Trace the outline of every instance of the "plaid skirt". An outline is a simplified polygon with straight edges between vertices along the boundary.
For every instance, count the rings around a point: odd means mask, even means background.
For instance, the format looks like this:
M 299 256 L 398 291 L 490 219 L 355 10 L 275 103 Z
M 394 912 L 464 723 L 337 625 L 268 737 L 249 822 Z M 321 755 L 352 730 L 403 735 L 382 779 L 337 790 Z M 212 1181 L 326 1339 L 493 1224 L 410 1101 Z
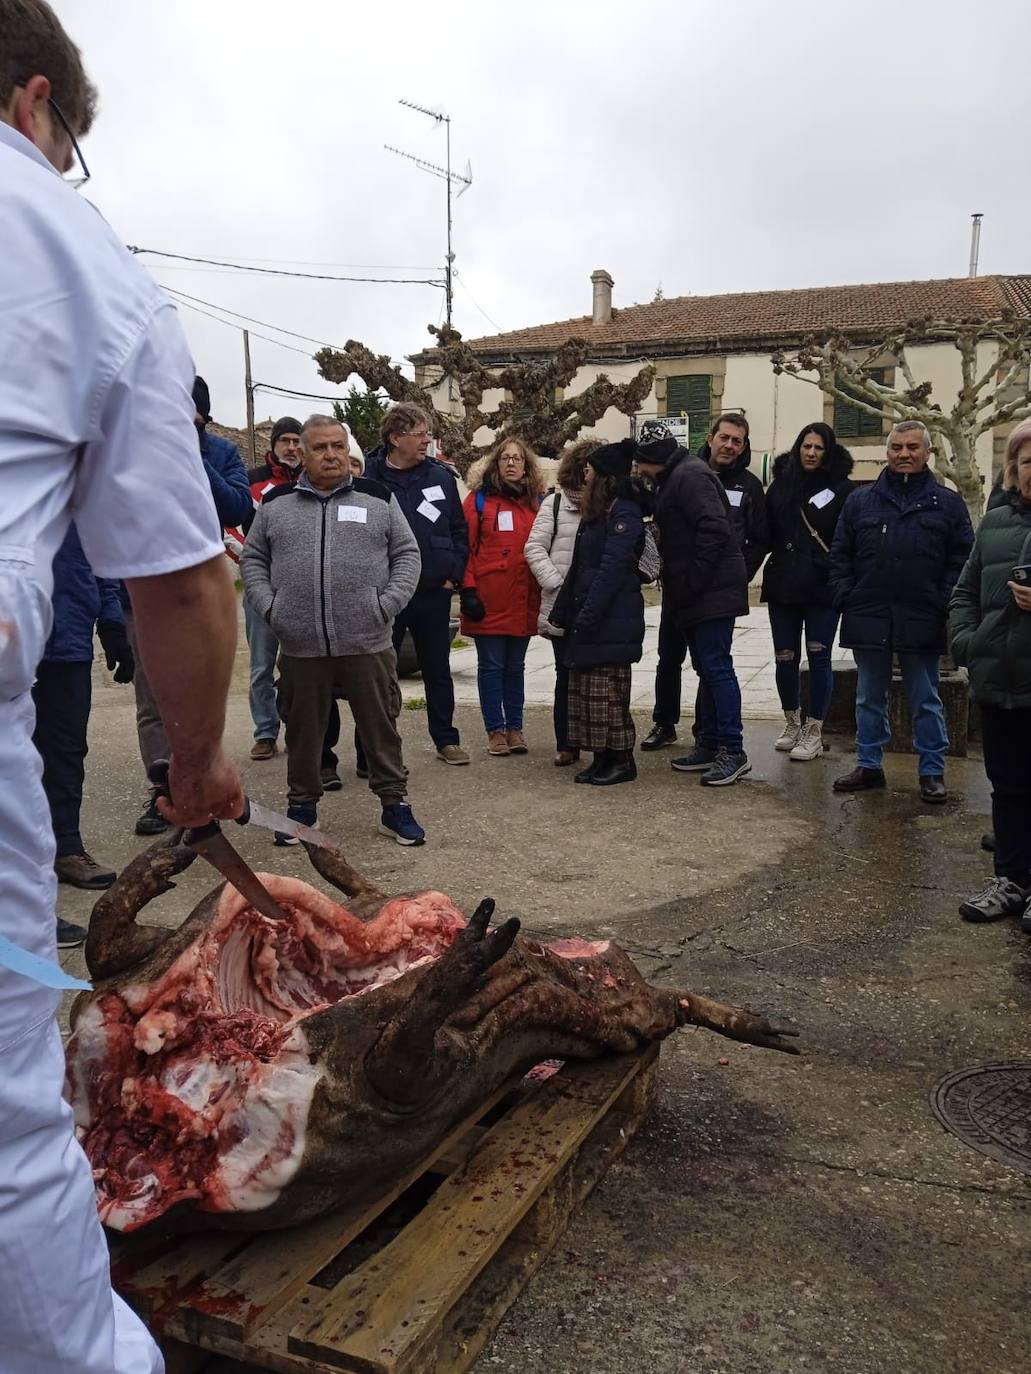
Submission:
M 607 750 L 633 750 L 636 737 L 634 724 L 630 714 L 631 666 L 627 665 L 605 666 L 581 670 L 571 669 L 569 675 L 568 698 L 569 726 L 568 735 L 570 747 L 596 752 Z

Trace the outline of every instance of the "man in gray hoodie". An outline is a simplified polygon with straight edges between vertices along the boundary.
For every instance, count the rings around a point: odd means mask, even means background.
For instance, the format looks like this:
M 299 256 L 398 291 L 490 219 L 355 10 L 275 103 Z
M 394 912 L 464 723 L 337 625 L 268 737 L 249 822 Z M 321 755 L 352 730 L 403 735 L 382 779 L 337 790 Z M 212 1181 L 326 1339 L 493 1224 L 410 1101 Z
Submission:
M 320 778 L 321 750 L 334 693 L 347 697 L 368 759 L 370 788 L 382 802 L 381 832 L 406 845 L 422 844 L 425 836 L 406 801 L 407 779 L 396 721 L 402 704 L 392 640 L 392 620 L 408 603 L 418 584 L 421 566 L 418 545 L 397 502 L 384 485 L 350 474 L 348 437 L 333 417 L 313 414 L 301 428 L 303 474 L 294 487 L 279 486 L 264 496 L 240 557 L 241 576 L 252 607 L 273 628 L 281 647 L 278 705 L 285 727 L 288 756 L 288 817 L 311 826 L 322 791 Z M 277 844 L 297 843 L 288 835 L 276 835 Z

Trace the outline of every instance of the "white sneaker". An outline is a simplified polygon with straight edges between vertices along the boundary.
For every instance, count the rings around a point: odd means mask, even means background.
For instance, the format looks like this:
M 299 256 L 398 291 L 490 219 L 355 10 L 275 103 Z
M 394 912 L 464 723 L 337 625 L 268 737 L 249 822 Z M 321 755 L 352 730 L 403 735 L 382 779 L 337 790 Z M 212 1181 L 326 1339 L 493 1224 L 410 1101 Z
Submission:
M 785 725 L 782 732 L 775 742 L 774 747 L 777 751 L 786 752 L 791 750 L 798 744 L 802 729 L 800 714 L 799 710 L 784 711 L 785 719 Z
M 822 727 L 822 721 L 810 718 L 805 723 L 801 730 L 798 741 L 790 751 L 789 758 L 796 761 L 809 761 L 819 757 L 823 754 Z

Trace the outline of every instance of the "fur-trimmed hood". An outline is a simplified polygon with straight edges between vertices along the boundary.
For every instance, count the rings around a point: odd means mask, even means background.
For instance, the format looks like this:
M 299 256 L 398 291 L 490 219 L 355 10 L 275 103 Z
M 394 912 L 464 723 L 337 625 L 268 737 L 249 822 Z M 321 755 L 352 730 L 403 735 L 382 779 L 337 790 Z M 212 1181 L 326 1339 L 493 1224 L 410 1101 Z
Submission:
M 837 442 L 829 458 L 825 460 L 818 471 L 826 475 L 829 485 L 834 486 L 849 477 L 854 466 L 854 460 L 850 452 Z M 775 458 L 772 469 L 772 479 L 785 476 L 792 455 L 790 450 L 780 454 Z M 799 464 L 800 476 L 802 471 Z

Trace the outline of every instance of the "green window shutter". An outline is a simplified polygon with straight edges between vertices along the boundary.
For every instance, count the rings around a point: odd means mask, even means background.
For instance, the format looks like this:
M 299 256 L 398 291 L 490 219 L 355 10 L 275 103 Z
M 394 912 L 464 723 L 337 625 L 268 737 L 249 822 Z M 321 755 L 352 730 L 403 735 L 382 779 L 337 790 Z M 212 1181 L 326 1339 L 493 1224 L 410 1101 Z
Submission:
M 668 378 L 666 386 L 666 414 L 668 418 L 689 417 L 689 442 L 692 449 L 698 447 L 708 435 L 712 417 L 711 389 L 712 379 L 710 375 L 690 375 Z
M 834 407 L 833 427 L 838 438 L 880 437 L 883 430 L 882 416 L 872 414 L 836 396 Z M 883 385 L 886 378 L 886 368 L 869 369 L 868 375 L 871 379 Z

